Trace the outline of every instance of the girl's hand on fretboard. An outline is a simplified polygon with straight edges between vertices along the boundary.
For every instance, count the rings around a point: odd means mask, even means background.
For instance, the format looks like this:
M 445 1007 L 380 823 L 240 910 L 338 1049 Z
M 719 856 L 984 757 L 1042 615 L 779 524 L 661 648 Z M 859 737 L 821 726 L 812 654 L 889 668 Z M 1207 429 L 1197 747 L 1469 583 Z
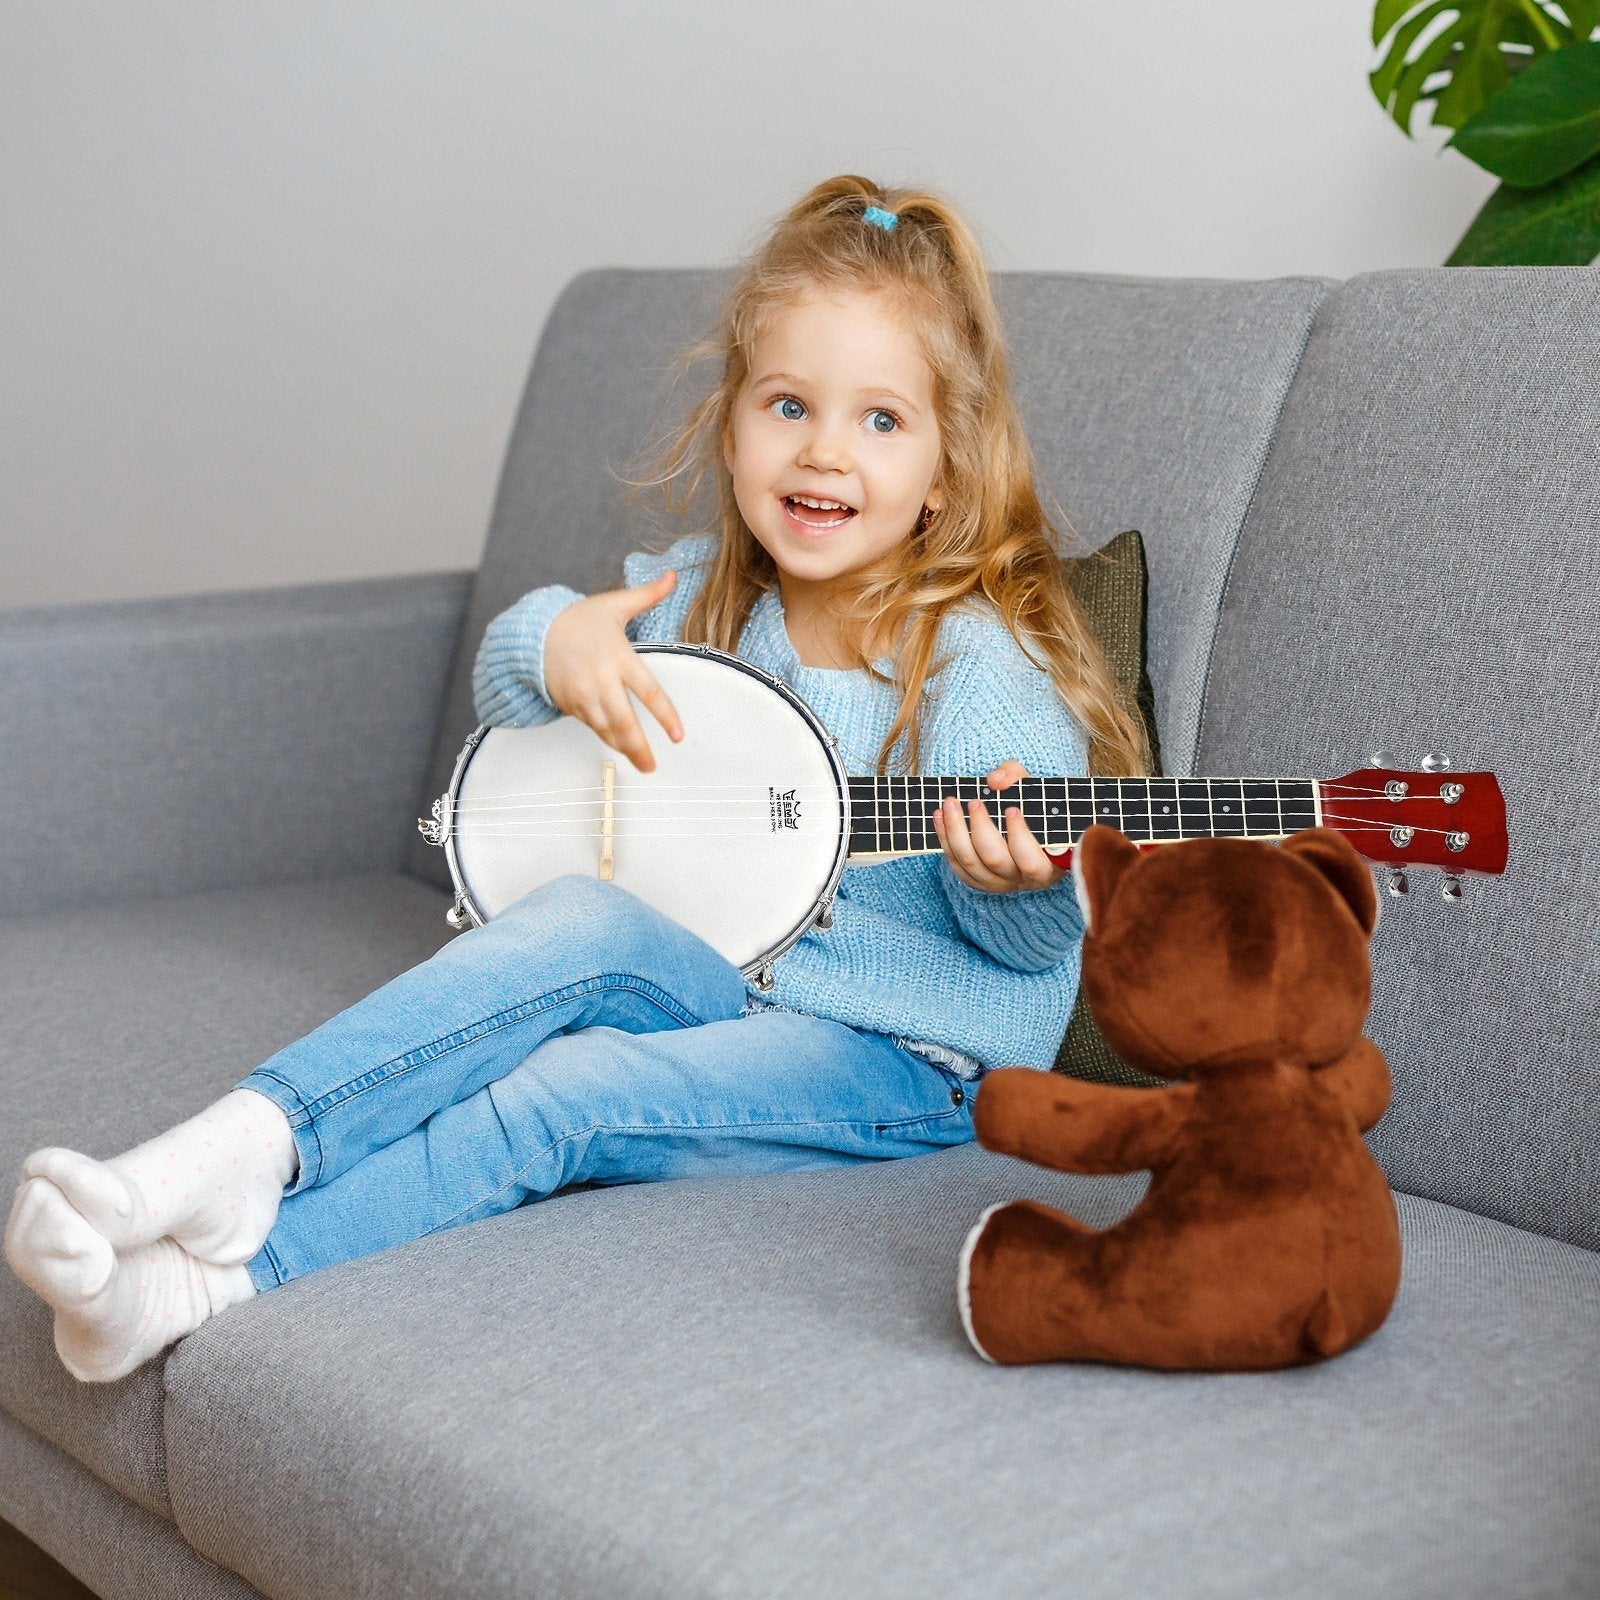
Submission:
M 951 796 L 932 814 L 936 833 L 957 877 L 970 887 L 993 893 L 1047 887 L 1065 874 L 1049 860 L 1016 806 L 1005 808 L 1005 833 L 997 828 L 980 800 L 972 799 L 965 814 L 958 799 Z M 998 792 L 1029 775 L 1022 762 L 1009 759 L 987 775 L 986 782 Z

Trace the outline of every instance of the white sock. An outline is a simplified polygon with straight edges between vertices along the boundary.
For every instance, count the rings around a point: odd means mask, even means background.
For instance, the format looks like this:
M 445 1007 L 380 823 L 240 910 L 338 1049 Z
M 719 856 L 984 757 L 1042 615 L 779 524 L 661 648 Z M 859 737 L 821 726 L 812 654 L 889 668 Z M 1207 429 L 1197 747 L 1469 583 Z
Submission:
M 5 1230 L 4 1253 L 20 1280 L 54 1307 L 77 1304 L 99 1292 L 109 1280 L 115 1267 L 115 1251 L 102 1235 L 93 1228 L 50 1181 L 35 1177 L 20 1180 Z
M 168 1236 L 193 1254 L 215 1264 L 233 1265 L 247 1262 L 260 1248 L 274 1223 L 284 1190 L 298 1171 L 297 1151 L 286 1115 L 274 1102 L 251 1089 L 235 1089 L 189 1120 L 105 1163 L 60 1146 L 37 1150 L 23 1162 L 22 1176 L 48 1179 L 117 1252 L 128 1252 Z
M 117 1256 L 113 1271 L 102 1290 L 70 1307 L 57 1307 L 53 1338 L 60 1359 L 73 1376 L 83 1382 L 109 1382 L 120 1379 L 219 1312 L 256 1294 L 246 1266 L 214 1264 L 197 1258 L 167 1237 Z

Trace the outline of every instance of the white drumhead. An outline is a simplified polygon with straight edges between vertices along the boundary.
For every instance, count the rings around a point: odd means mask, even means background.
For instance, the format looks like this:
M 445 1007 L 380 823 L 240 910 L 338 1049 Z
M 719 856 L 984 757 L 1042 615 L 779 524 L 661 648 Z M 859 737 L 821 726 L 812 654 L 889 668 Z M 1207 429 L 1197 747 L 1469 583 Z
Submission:
M 680 645 L 643 645 L 639 654 L 678 709 L 686 737 L 675 745 L 650 710 L 630 696 L 658 764 L 654 773 L 642 773 L 570 715 L 533 729 L 494 728 L 487 731 L 458 780 L 452 842 L 458 880 L 482 919 L 489 920 L 533 889 L 566 872 L 600 876 L 604 760 L 615 761 L 613 881 L 680 922 L 745 971 L 802 934 L 836 875 L 846 823 L 845 799 L 835 761 L 810 717 L 762 676 L 732 658 Z

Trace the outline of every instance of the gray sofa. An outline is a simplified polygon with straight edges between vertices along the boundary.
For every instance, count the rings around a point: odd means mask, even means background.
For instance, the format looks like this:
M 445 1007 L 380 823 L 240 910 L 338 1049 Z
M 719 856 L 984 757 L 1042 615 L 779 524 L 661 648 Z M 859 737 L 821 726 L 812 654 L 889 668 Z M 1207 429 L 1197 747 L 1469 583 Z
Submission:
M 1057 1176 L 971 1146 L 898 1162 L 789 1175 L 585 1189 L 302 1279 L 228 1312 L 119 1384 L 80 1386 L 57 1363 L 46 1308 L 0 1269 L 0 1512 L 107 1598 L 644 1597 L 1355 1597 L 1538 1600 L 1600 1595 L 1600 884 L 1591 825 L 1600 785 L 1600 280 L 1594 269 L 1428 269 L 1332 280 L 1219 281 L 1020 274 L 997 277 L 1042 480 L 1091 545 L 1136 525 L 1151 556 L 1151 666 L 1169 772 L 1337 776 L 1382 749 L 1407 767 L 1431 751 L 1501 775 L 1511 820 L 1511 867 L 1447 904 L 1432 874 L 1382 905 L 1370 1029 L 1393 1065 L 1394 1100 L 1369 1139 L 1396 1192 L 1406 1256 L 1398 1301 L 1375 1337 L 1330 1364 L 1269 1375 L 1162 1374 L 1092 1365 L 995 1369 L 962 1336 L 953 1292 L 959 1243 L 986 1205 L 1031 1194 L 1106 1226 L 1133 1206 L 1148 1179 Z M 604 270 L 575 278 L 550 316 L 512 435 L 481 571 L 165 601 L 15 611 L 0 617 L 0 744 L 10 801 L 0 856 L 0 1178 L 41 1142 L 109 1155 L 193 1113 L 266 1056 L 450 938 L 441 858 L 415 831 L 472 722 L 468 669 L 487 619 L 537 583 L 613 587 L 636 537 L 614 477 L 658 416 L 667 359 L 710 312 L 720 272 Z

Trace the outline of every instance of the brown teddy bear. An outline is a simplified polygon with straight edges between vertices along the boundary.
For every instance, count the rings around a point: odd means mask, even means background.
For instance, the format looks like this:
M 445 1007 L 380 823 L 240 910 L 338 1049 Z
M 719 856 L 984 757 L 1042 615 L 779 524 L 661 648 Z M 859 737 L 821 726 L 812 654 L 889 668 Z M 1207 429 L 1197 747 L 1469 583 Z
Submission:
M 1119 1224 L 1100 1232 L 1030 1199 L 989 1208 L 969 1235 L 960 1260 L 958 1294 L 965 1330 L 980 1355 L 1001 1365 L 1076 1358 L 1175 1369 L 1258 1370 L 1305 1364 L 1346 1350 L 1382 1325 L 1398 1288 L 1401 1255 L 1397 1213 L 1385 1176 L 1360 1136 L 1384 1114 L 1391 1084 L 1383 1055 L 1361 1032 L 1371 998 L 1368 944 L 1379 914 L 1370 870 L 1340 833 L 1308 828 L 1280 844 L 1202 838 L 1141 851 L 1114 828 L 1093 824 L 1079 840 L 1072 866 L 1086 924 L 1081 974 L 1088 1005 L 1108 1042 L 1128 1063 L 1175 1082 L 1159 1089 L 1098 1085 L 1028 1068 L 999 1068 L 984 1079 L 973 1112 L 981 1144 L 1057 1170 L 1091 1173 L 1153 1172 L 1145 1197 Z

